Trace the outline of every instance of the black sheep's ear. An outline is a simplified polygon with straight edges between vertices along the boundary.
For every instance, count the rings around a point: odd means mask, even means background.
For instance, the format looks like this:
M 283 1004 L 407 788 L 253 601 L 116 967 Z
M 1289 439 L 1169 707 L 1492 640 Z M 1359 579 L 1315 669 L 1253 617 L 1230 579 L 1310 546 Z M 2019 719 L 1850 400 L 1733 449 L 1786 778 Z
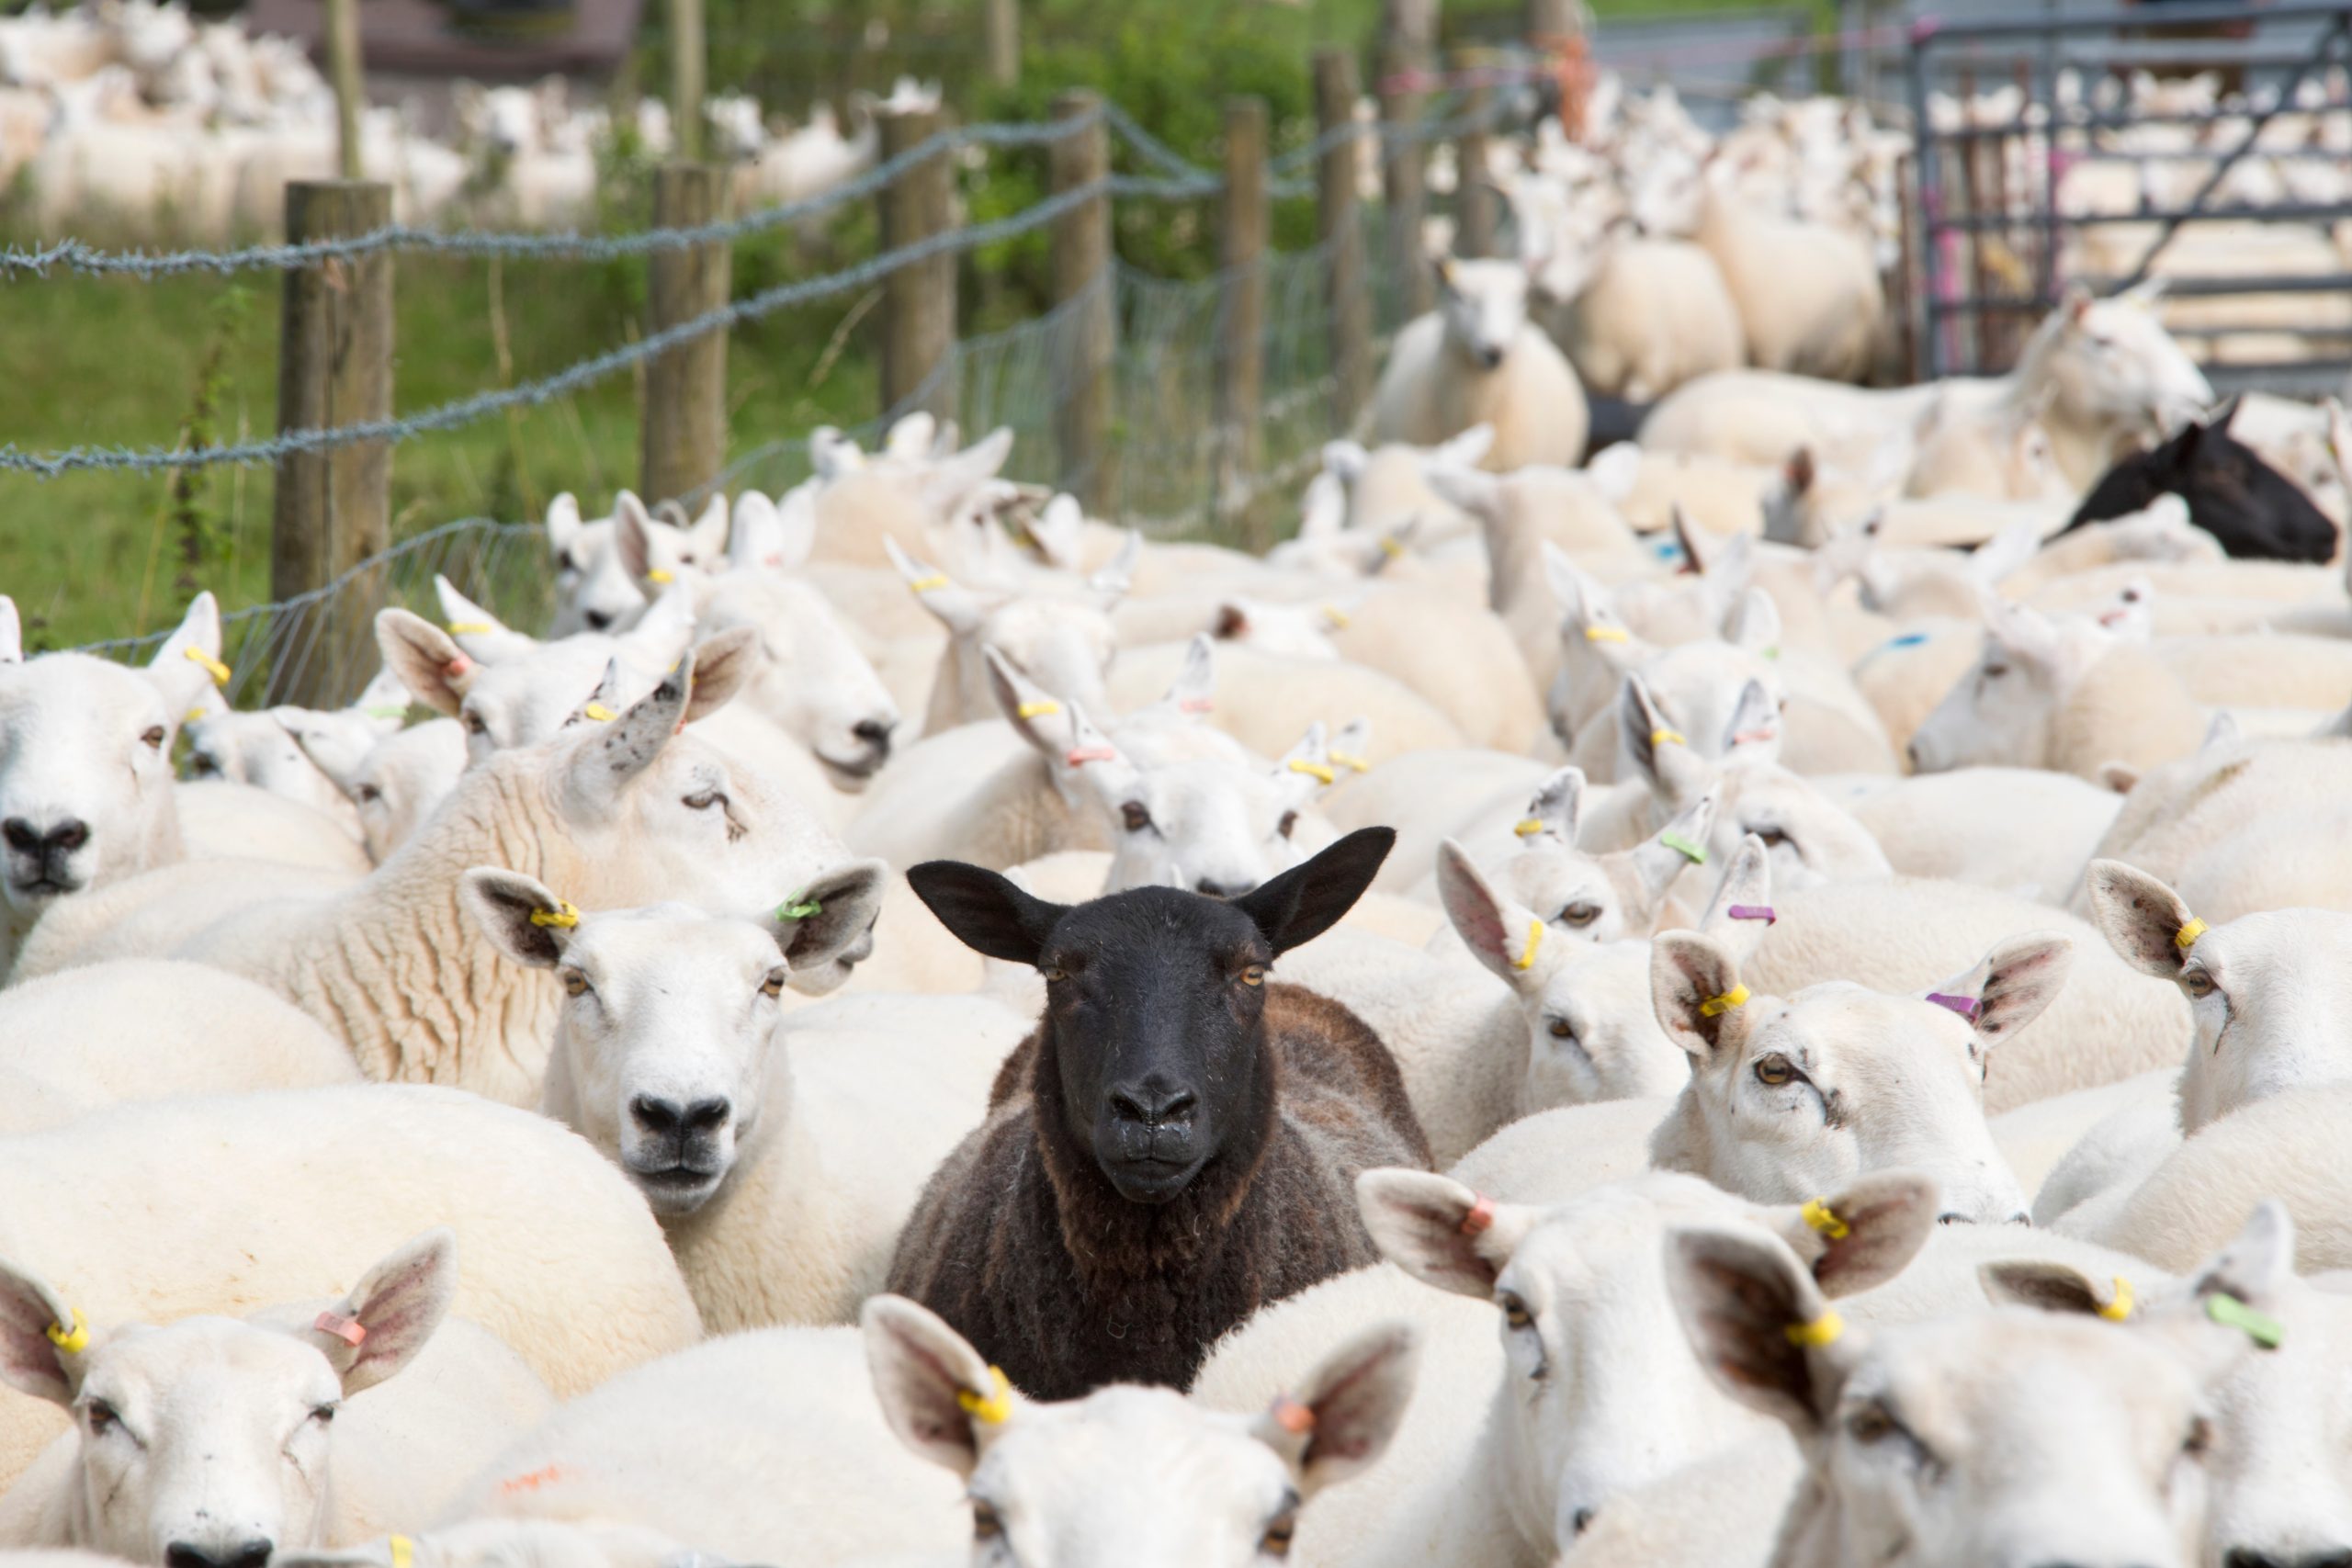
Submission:
M 1319 853 L 1231 902 L 1256 924 L 1277 955 L 1325 933 L 1351 909 L 1370 886 L 1396 839 L 1395 829 L 1378 827 L 1360 829 L 1340 838 Z
M 1044 942 L 1061 918 L 1069 912 L 1068 907 L 1035 898 L 998 873 L 964 863 L 936 860 L 918 864 L 906 873 L 910 886 L 944 925 L 967 946 L 987 956 L 1032 966 L 1038 965 Z

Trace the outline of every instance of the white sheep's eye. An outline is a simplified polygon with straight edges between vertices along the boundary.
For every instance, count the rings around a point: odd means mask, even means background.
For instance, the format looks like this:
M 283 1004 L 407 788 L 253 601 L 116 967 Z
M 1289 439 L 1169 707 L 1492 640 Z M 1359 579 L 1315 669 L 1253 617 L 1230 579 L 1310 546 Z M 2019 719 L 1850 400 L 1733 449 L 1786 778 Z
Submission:
M 1532 1327 L 1534 1319 L 1521 1298 L 1512 1293 L 1506 1292 L 1498 1298 L 1498 1304 L 1503 1312 L 1508 1326 L 1514 1330 L 1522 1330 Z
M 591 987 L 587 977 L 579 970 L 567 968 L 560 972 L 560 978 L 567 995 L 575 998 L 587 993 Z
M 1284 1560 L 1289 1555 L 1295 1529 L 1295 1509 L 1286 1508 L 1267 1525 L 1260 1544 L 1261 1555 Z
M 984 1500 L 975 1497 L 972 1501 L 973 1532 L 975 1540 L 994 1540 L 1002 1535 L 1001 1521 L 994 1506 Z
M 1239 976 L 1243 984 L 1251 987 L 1261 987 L 1264 983 L 1267 972 L 1265 965 L 1253 964 L 1244 968 Z
M 2005 664 L 1988 664 L 1984 667 L 1983 671 L 1984 677 L 1988 680 L 2004 678 L 2009 671 L 2009 667 Z
M 571 554 L 567 550 L 558 553 L 557 565 L 560 572 L 569 573 L 576 572 L 579 569 Z
M 2202 1459 L 2211 1450 L 2213 1439 L 2213 1429 L 2211 1422 L 2202 1415 L 2192 1418 L 2183 1440 L 2181 1451 L 2187 1458 Z
M 1146 830 L 1153 826 L 1153 819 L 1148 807 L 1138 801 L 1129 801 L 1123 804 L 1120 808 L 1125 830 L 1131 833 Z
M 310 1413 L 310 1418 L 322 1425 L 331 1425 L 336 1416 L 338 1405 L 329 1403 L 313 1407 Z
M 1857 1411 L 1847 1421 L 1847 1433 L 1856 1442 L 1867 1445 L 1883 1441 L 1895 1434 L 1899 1429 L 1898 1425 L 1883 1407 L 1872 1404 Z
M 1277 824 L 1277 833 L 1282 839 L 1288 840 L 1292 837 L 1297 822 L 1298 813 L 1295 811 L 1285 811 Z
M 771 971 L 763 979 L 760 988 L 763 995 L 771 998 L 779 998 L 787 979 L 786 971 L 779 968 Z
M 704 811 L 725 803 L 727 796 L 713 788 L 683 797 L 683 804 L 692 810 Z
M 1758 1081 L 1770 1087 L 1781 1087 L 1793 1081 L 1800 1076 L 1786 1057 L 1776 1054 L 1759 1058 L 1754 1066 L 1754 1075 Z
M 92 1434 L 102 1434 L 119 1425 L 119 1415 L 111 1404 L 103 1400 L 92 1399 L 85 1407 L 85 1418 Z
M 2200 998 L 2212 995 L 2218 987 L 2210 973 L 2200 969 L 2190 969 L 2183 972 L 2179 982 L 2182 988 L 2191 998 Z
M 372 804 L 381 799 L 381 792 L 379 787 L 371 784 L 363 784 L 355 786 L 354 794 L 356 800 L 363 804 Z
M 1566 1019 L 1555 1018 L 1549 1022 L 1548 1032 L 1552 1037 L 1564 1040 L 1572 1040 L 1575 1036 L 1574 1025 Z
M 189 760 L 190 771 L 198 775 L 217 775 L 221 772 L 217 760 L 208 753 L 199 751 L 191 753 Z
M 1789 836 L 1781 829 L 1772 827 L 1752 827 L 1748 829 L 1769 849 L 1790 843 Z
M 1596 921 L 1602 911 L 1596 906 L 1586 904 L 1578 904 L 1565 908 L 1556 919 L 1557 922 L 1577 928 L 1588 927 Z
M 477 735 L 484 735 L 488 733 L 486 722 L 479 714 L 469 712 L 464 715 L 465 727 L 469 734 Z
M 153 726 L 144 731 L 141 739 L 151 749 L 160 750 L 164 746 L 167 738 L 167 731 L 164 726 Z

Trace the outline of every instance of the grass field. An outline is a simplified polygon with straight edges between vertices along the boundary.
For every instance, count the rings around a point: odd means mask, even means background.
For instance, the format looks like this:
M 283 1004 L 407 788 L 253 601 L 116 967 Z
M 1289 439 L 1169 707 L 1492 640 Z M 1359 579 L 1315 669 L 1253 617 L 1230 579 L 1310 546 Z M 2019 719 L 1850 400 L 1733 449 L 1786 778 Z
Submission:
M 1213 164 L 1218 104 L 1227 93 L 1261 93 L 1275 106 L 1279 136 L 1307 137 L 1305 56 L 1315 42 L 1362 42 L 1377 20 L 1378 0 L 1311 0 L 1300 6 L 1168 0 L 1024 0 L 1028 45 L 1022 87 L 991 91 L 962 79 L 967 53 L 924 54 L 922 38 L 970 40 L 970 0 L 712 0 L 714 83 L 758 82 L 761 61 L 876 17 L 899 23 L 895 43 L 856 67 L 868 82 L 903 67 L 944 76 L 969 118 L 1033 118 L 1059 86 L 1082 81 L 1126 106 L 1188 156 Z M 171 446 L 198 419 L 214 442 L 275 431 L 278 280 L 260 273 L 147 283 L 66 276 L 0 281 L 0 441 L 38 451 L 81 445 Z M 198 586 L 213 588 L 229 607 L 267 599 L 271 472 L 222 468 L 175 478 L 100 473 L 45 481 L 0 475 L 0 589 L 17 600 L 31 647 L 60 647 L 169 626 Z M 411 412 L 479 389 L 543 376 L 641 332 L 642 264 L 491 265 L 408 255 L 397 264 L 396 409 Z M 570 489 L 594 512 L 637 477 L 637 386 L 624 375 L 573 399 L 399 446 L 391 482 L 396 537 L 458 517 L 537 518 L 551 492 Z M 730 452 L 828 423 L 855 425 L 876 412 L 876 379 L 867 332 L 842 330 L 862 305 L 851 295 L 739 330 L 729 352 Z M 984 331 L 1035 313 L 1044 284 L 1045 239 L 1035 234 L 966 262 L 964 331 Z M 739 247 L 733 282 L 737 294 L 870 254 L 871 219 L 858 212 L 809 254 L 782 237 Z M 1119 244 L 1129 259 L 1153 272 L 1203 275 L 1215 264 L 1201 224 L 1122 211 Z M 1001 164 L 971 202 L 976 218 L 996 217 L 1034 201 L 1041 184 L 1035 158 Z M 1446 26 L 1476 28 L 1516 16 L 1520 0 L 1453 0 Z M 1600 14 L 1738 8 L 1738 0 L 1601 0 Z M 642 189 L 623 179 L 601 226 L 622 231 L 646 222 Z M 1296 204 L 1277 216 L 1277 245 L 1311 243 L 1311 212 Z M 638 78 L 661 82 L 659 35 L 639 53 Z

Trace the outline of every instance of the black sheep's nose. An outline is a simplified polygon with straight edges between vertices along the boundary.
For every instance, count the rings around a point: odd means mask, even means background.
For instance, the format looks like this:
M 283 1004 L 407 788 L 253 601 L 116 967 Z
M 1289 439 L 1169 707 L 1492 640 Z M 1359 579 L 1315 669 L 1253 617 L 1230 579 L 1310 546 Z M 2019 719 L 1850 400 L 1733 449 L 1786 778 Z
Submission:
M 1197 1101 L 1193 1090 L 1146 1082 L 1114 1088 L 1109 1095 L 1114 1110 L 1123 1119 L 1154 1126 L 1188 1120 Z
M 895 724 L 888 722 L 870 719 L 858 722 L 852 727 L 853 735 L 874 750 L 877 757 L 887 757 L 890 750 Z
M 2352 1547 L 2324 1548 L 2313 1552 L 2285 1556 L 2249 1548 L 2236 1547 L 2228 1550 L 2223 1559 L 2223 1568 L 2352 1568 Z
M 583 612 L 583 620 L 592 630 L 602 631 L 607 629 L 612 624 L 615 617 L 608 612 L 592 609 Z
M 25 818 L 12 818 L 0 824 L 0 837 L 5 839 L 9 847 L 25 854 L 76 851 L 89 840 L 90 831 L 87 823 L 78 818 L 64 818 L 44 832 Z
M 1491 370 L 1499 367 L 1504 357 L 1504 352 L 1499 346 L 1487 346 L 1480 351 L 1480 358 L 1485 367 Z
M 224 1547 L 199 1547 L 187 1542 L 173 1542 L 166 1548 L 167 1568 L 266 1568 L 274 1551 L 274 1542 L 266 1539 L 254 1539 Z
M 723 1098 L 707 1098 L 682 1106 L 678 1101 L 640 1095 L 631 1099 L 630 1114 L 643 1131 L 652 1136 L 674 1136 L 682 1133 L 688 1134 L 708 1134 L 724 1126 L 732 1111 L 730 1102 Z

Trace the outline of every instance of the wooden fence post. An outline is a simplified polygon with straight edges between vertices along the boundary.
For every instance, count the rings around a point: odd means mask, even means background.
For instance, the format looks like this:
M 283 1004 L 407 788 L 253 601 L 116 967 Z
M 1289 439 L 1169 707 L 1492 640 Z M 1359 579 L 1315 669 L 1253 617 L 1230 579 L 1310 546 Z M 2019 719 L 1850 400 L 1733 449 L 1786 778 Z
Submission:
M 668 0 L 671 62 L 671 107 L 675 157 L 688 163 L 699 161 L 703 155 L 704 118 L 707 63 L 703 0 Z
M 1485 122 L 1496 101 L 1493 88 L 1476 75 L 1493 66 L 1492 56 L 1484 50 L 1466 49 L 1454 52 L 1452 62 L 1456 72 L 1471 77 L 1461 111 L 1470 128 L 1458 134 L 1455 143 L 1456 169 L 1454 255 L 1465 258 L 1484 258 L 1494 254 L 1502 197 L 1490 183 L 1488 169 L 1488 137 Z
M 1263 548 L 1259 509 L 1249 506 L 1263 464 L 1262 386 L 1266 288 L 1265 261 L 1270 226 L 1267 184 L 1268 112 L 1263 99 L 1234 96 L 1224 106 L 1225 183 L 1220 196 L 1219 263 L 1223 276 L 1215 407 L 1221 439 L 1216 498 L 1219 516 L 1229 522 L 1243 517 L 1251 545 Z
M 955 346 L 956 325 L 956 260 L 943 254 L 898 268 L 885 279 L 882 314 L 881 404 L 885 415 L 922 407 L 943 418 L 953 416 L 956 390 L 945 371 Z M 887 253 L 933 237 L 950 227 L 953 190 L 951 160 L 944 152 L 908 169 L 878 194 L 881 246 Z M 879 113 L 882 159 L 893 160 L 938 132 L 943 121 L 938 109 Z
M 1541 52 L 1555 47 L 1562 40 L 1580 32 L 1577 0 L 1526 0 L 1523 12 L 1523 36 L 1531 47 Z
M 392 412 L 394 321 L 392 258 L 387 250 L 288 270 L 283 278 L 278 402 L 279 430 L 323 429 L 389 418 Z M 322 586 L 389 547 L 390 445 L 370 440 L 278 460 L 272 513 L 272 598 L 280 602 Z M 268 702 L 334 707 L 349 700 L 377 665 L 372 621 L 384 593 L 379 568 L 373 580 L 355 582 L 350 599 L 331 604 L 305 659 L 281 663 L 273 672 Z M 390 223 L 391 191 L 385 183 L 289 182 L 286 187 L 286 238 L 291 243 L 361 235 Z
M 1371 391 L 1371 300 L 1367 287 L 1364 244 L 1357 194 L 1362 141 L 1338 136 L 1340 128 L 1351 126 L 1359 87 L 1353 55 L 1344 49 L 1319 50 L 1313 63 L 1318 135 L 1332 138 L 1317 163 L 1317 233 L 1329 254 L 1328 294 L 1335 428 L 1343 433 L 1351 429 Z
M 339 140 L 339 170 L 344 180 L 364 179 L 361 116 L 366 102 L 357 0 L 327 0 L 325 10 L 325 45 L 330 79 L 336 100 Z
M 647 363 L 640 423 L 640 488 L 648 502 L 680 497 L 715 479 L 723 465 L 727 439 L 726 367 L 729 332 L 715 330 L 659 354 Z M 725 306 L 731 292 L 731 247 L 722 241 L 653 252 L 650 264 L 648 333 L 664 331 Z M 658 228 L 704 225 L 723 216 L 727 183 L 724 170 L 710 164 L 670 163 L 655 170 L 652 223 Z
M 1053 220 L 1050 235 L 1052 304 L 1061 319 L 1054 339 L 1057 354 L 1056 424 L 1061 489 L 1077 496 L 1091 515 L 1108 515 L 1117 492 L 1110 438 L 1115 343 L 1115 281 L 1112 274 L 1111 204 L 1107 192 L 1079 204 Z M 1110 172 L 1109 137 L 1098 94 L 1075 89 L 1056 96 L 1052 110 L 1057 120 L 1089 120 L 1050 146 L 1050 187 L 1056 196 L 1106 179 Z
M 999 86 L 1016 85 L 1020 73 L 1020 23 L 1018 0 L 984 0 L 984 56 L 989 80 Z
M 1387 221 L 1388 263 L 1396 276 L 1404 315 L 1409 320 L 1427 312 L 1434 303 L 1433 276 L 1423 248 L 1422 231 L 1426 205 L 1426 144 L 1401 137 L 1382 149 Z M 1437 19 L 1437 0 L 1385 0 L 1376 91 L 1383 124 L 1403 133 L 1418 127 L 1427 103 L 1421 81 L 1430 68 Z

